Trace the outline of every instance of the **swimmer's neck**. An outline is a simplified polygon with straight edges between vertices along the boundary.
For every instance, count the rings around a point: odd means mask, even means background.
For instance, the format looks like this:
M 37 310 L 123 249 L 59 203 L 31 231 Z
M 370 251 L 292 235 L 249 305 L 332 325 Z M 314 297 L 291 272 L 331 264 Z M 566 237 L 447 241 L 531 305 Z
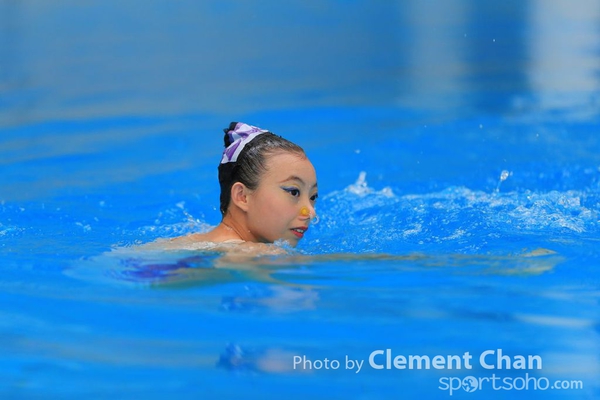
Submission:
M 229 211 L 223 218 L 221 222 L 213 231 L 216 234 L 228 240 L 241 240 L 247 242 L 259 242 L 247 228 L 245 222 L 245 216 L 240 216 L 236 219 Z

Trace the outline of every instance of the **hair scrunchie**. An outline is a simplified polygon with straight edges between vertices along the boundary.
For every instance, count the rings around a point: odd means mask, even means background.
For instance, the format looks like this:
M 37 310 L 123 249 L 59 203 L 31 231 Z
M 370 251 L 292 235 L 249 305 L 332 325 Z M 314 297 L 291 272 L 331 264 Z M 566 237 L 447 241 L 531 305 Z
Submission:
M 243 148 L 257 136 L 264 133 L 269 133 L 269 131 L 240 122 L 232 122 L 228 128 L 223 129 L 229 140 L 229 144 L 226 147 L 223 153 L 221 164 L 232 163 L 236 162 Z

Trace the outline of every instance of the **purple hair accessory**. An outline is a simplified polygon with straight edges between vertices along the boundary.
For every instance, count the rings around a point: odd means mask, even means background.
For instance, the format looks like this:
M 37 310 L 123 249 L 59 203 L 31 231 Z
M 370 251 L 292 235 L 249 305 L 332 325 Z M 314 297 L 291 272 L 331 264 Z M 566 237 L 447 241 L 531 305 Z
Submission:
M 257 136 L 261 134 L 269 132 L 260 128 L 239 122 L 230 124 L 229 130 L 225 129 L 226 133 L 229 137 L 231 144 L 224 150 L 221 164 L 232 162 L 236 162 L 239 155 L 245 146 Z

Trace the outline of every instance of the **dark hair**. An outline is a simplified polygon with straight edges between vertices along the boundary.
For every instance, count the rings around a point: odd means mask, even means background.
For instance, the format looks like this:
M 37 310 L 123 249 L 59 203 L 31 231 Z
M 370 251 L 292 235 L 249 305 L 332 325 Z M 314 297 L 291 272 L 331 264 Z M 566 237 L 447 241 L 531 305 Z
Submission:
M 261 176 L 266 170 L 267 157 L 279 152 L 291 152 L 306 157 L 304 150 L 299 146 L 271 132 L 267 132 L 257 136 L 248 143 L 246 145 L 240 153 L 236 162 L 232 162 L 220 164 L 218 168 L 218 175 L 221 192 L 220 195 L 220 210 L 223 216 L 225 215 L 230 203 L 231 197 L 231 189 L 234 183 L 240 182 L 251 190 L 255 190 L 258 186 Z M 232 143 L 227 132 L 224 138 L 225 149 Z M 226 132 L 230 129 L 225 129 Z

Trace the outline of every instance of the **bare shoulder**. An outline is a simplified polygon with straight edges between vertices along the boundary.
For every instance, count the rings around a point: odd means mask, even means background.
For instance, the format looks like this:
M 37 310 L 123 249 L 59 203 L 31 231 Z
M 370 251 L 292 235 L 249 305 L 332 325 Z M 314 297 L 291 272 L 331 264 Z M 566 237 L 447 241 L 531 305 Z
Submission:
M 273 244 L 248 242 L 238 239 L 215 237 L 209 234 L 193 234 L 167 239 L 159 239 L 153 242 L 138 246 L 142 250 L 208 250 L 221 252 L 225 255 L 240 259 L 250 257 L 274 255 L 284 255 L 289 253 L 285 249 Z
M 195 245 L 199 243 L 206 243 L 210 241 L 205 238 L 206 234 L 192 234 L 188 235 L 165 239 L 166 238 L 160 238 L 152 242 L 147 243 L 137 246 L 141 250 L 184 250 L 189 249 Z
M 240 242 L 235 244 L 237 245 L 231 248 L 229 253 L 235 254 L 233 253 L 258 256 L 265 255 L 284 255 L 288 254 L 288 251 L 281 247 L 274 244 L 266 243 L 244 242 Z

